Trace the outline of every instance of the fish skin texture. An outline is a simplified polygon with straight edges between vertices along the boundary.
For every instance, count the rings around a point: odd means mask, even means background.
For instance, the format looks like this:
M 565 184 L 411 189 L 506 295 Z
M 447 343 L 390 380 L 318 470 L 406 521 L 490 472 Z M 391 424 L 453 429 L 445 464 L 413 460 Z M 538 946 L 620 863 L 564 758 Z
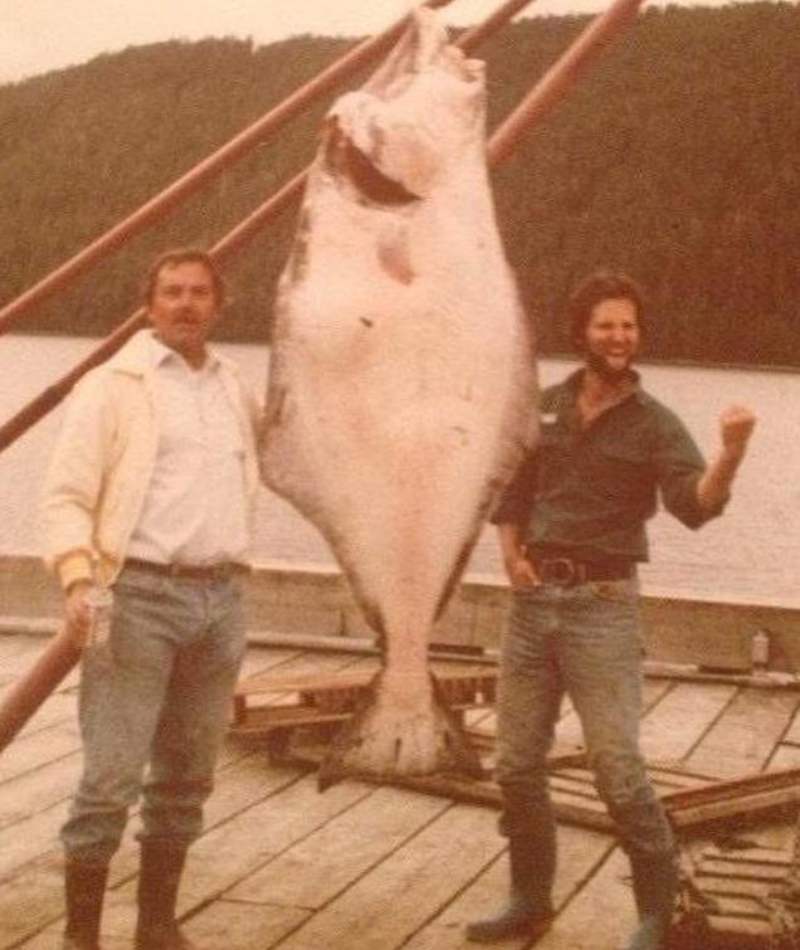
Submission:
M 278 287 L 262 460 L 264 481 L 314 523 L 329 543 L 383 649 L 383 663 L 366 704 L 341 731 L 320 774 L 323 786 L 349 774 L 383 777 L 455 770 L 476 775 L 481 766 L 453 715 L 438 696 L 427 663 L 429 632 L 453 591 L 489 511 L 535 437 L 537 387 L 532 334 L 498 235 L 485 160 L 485 90 L 483 65 L 452 48 L 432 11 L 420 9 L 410 30 L 384 64 L 362 89 L 339 98 L 325 120 L 320 148 L 310 171 L 293 250 Z

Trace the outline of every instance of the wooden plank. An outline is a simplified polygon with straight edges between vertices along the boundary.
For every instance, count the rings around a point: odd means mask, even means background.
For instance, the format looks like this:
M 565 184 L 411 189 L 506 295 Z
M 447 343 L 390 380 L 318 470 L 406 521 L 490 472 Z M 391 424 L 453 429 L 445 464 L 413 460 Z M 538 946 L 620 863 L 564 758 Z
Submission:
M 77 785 L 81 770 L 82 760 L 80 753 L 76 752 L 68 756 L 57 759 L 40 768 L 4 782 L 0 787 L 0 832 L 8 826 L 18 826 L 22 823 L 29 821 L 37 815 L 71 798 Z M 22 828 L 15 832 L 8 833 L 22 837 Z
M 281 950 L 353 950 L 389 950 L 400 946 L 430 919 L 448 905 L 459 892 L 478 875 L 497 852 L 498 841 L 495 823 L 487 820 L 485 809 L 456 804 L 338 897 L 319 911 L 306 923 L 281 943 Z
M 701 853 L 701 859 L 740 864 L 763 864 L 776 865 L 784 868 L 788 867 L 791 861 L 791 853 L 789 849 L 780 849 L 755 846 L 737 850 L 728 849 L 712 844 L 705 847 Z
M 269 649 L 258 647 L 251 647 L 246 650 L 240 671 L 239 681 L 246 681 L 254 676 L 261 676 L 270 671 L 278 670 L 283 666 L 297 659 L 302 655 L 303 651 L 298 649 Z
M 738 862 L 730 859 L 724 860 L 707 858 L 703 861 L 696 874 L 697 880 L 701 882 L 704 877 L 734 879 L 740 878 L 755 881 L 773 883 L 782 881 L 786 876 L 786 867 L 769 863 Z
M 37 769 L 53 761 L 76 752 L 81 748 L 81 742 L 77 722 L 66 722 L 19 737 L 6 748 L 0 758 L 0 792 L 3 783 Z
M 71 687 L 67 689 L 58 691 L 51 695 L 18 733 L 11 746 L 24 738 L 56 725 L 73 723 L 77 721 L 77 687 Z M 7 756 L 10 745 L 2 753 L 3 757 Z
M 371 789 L 359 783 L 343 782 L 321 794 L 317 790 L 315 781 L 306 776 L 266 799 L 229 818 L 203 836 L 189 852 L 178 908 L 180 915 L 190 913 L 211 899 L 219 896 L 286 850 L 371 793 Z M 131 880 L 119 893 L 124 902 L 110 914 L 107 926 L 109 933 L 129 932 L 133 922 L 135 899 L 135 883 Z
M 332 900 L 350 884 L 366 873 L 449 807 L 448 801 L 381 786 L 318 830 L 291 847 L 226 893 L 227 898 L 258 903 L 268 903 L 317 909 Z M 493 819 L 487 813 L 487 823 Z
M 189 938 L 201 948 L 226 948 L 230 950 L 264 950 L 277 944 L 284 937 L 308 919 L 310 912 L 298 907 L 257 904 L 243 904 L 226 898 L 214 901 L 184 923 L 183 929 Z M 128 942 L 126 950 L 131 948 Z
M 740 689 L 731 703 L 687 759 L 687 764 L 726 777 L 740 776 L 760 772 L 766 764 L 796 711 L 800 697 L 795 693 L 754 689 Z
M 8 877 L 0 873 L 1 886 L 0 891 L 0 949 L 14 946 L 27 936 L 31 936 L 62 914 L 63 902 L 63 873 L 59 856 L 51 855 L 27 866 L 21 872 Z
M 655 704 L 645 715 L 641 724 L 640 737 L 642 751 L 648 760 L 663 759 L 677 761 L 687 756 L 731 700 L 736 688 L 730 686 L 685 684 L 679 682 Z
M 462 892 L 437 915 L 425 923 L 404 946 L 402 950 L 467 950 L 476 946 L 465 938 L 466 923 L 495 914 L 508 898 L 509 878 L 507 854 L 504 852 Z M 562 826 L 558 830 L 558 852 L 557 871 L 553 895 L 554 905 L 557 910 L 565 906 L 596 867 L 601 864 L 613 847 L 613 840 L 606 834 Z M 502 946 L 508 950 L 521 950 L 529 943 L 525 937 L 503 942 Z
M 554 925 L 536 944 L 536 950 L 616 950 L 623 945 L 635 927 L 636 917 L 632 893 L 626 878 L 629 872 L 627 859 L 620 849 L 615 848 L 584 886 L 570 901 L 558 916 Z
M 782 739 L 782 741 L 800 746 L 800 715 L 796 711 Z
M 16 950 L 63 950 L 63 928 L 60 924 L 48 928 L 35 936 L 17 945 Z M 105 938 L 103 945 L 103 950 L 130 950 L 130 940 L 122 938 Z
M 61 917 L 63 911 L 63 879 L 61 847 L 58 841 L 58 831 L 67 815 L 68 799 L 36 816 L 0 831 L 0 880 L 4 881 L 0 893 L 0 950 L 4 950 Z M 247 808 L 253 801 L 261 801 L 270 794 L 297 780 L 298 774 L 295 770 L 281 769 L 266 770 L 256 755 L 226 767 L 218 780 L 218 788 L 207 806 L 207 826 L 212 827 Z M 136 822 L 130 821 L 121 847 L 112 864 L 112 887 L 132 876 L 138 869 L 139 848 L 135 840 Z

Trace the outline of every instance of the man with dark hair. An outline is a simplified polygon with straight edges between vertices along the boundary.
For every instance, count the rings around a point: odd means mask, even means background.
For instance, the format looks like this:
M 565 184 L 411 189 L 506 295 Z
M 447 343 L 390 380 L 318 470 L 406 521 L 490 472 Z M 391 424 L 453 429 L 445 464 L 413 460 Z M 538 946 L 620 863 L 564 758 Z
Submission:
M 631 862 L 634 892 L 641 921 L 628 950 L 655 950 L 662 947 L 671 916 L 677 881 L 675 842 L 663 808 L 651 788 L 639 748 L 642 636 L 639 617 L 637 565 L 648 557 L 645 523 L 656 512 L 658 495 L 669 512 L 693 529 L 722 512 L 756 420 L 747 408 L 726 409 L 720 420 L 722 449 L 708 467 L 678 417 L 642 390 L 632 366 L 643 336 L 641 291 L 626 275 L 595 273 L 577 289 L 568 308 L 573 341 L 585 360 L 582 368 L 541 395 L 541 443 L 522 465 L 495 513 L 506 570 L 513 588 L 513 612 L 502 645 L 498 715 L 498 780 L 503 794 L 502 833 L 509 837 L 511 899 L 496 917 L 469 924 L 467 934 L 472 941 L 491 942 L 516 935 L 533 937 L 549 928 L 553 913 L 551 895 L 556 859 L 555 825 L 548 793 L 546 763 L 563 694 L 568 692 L 582 723 L 588 757 L 598 787 Z
M 80 719 L 85 768 L 62 837 L 64 842 L 67 914 L 64 950 L 97 950 L 109 863 L 120 842 L 130 806 L 142 797 L 141 865 L 136 950 L 190 950 L 175 921 L 177 893 L 188 846 L 201 830 L 203 803 L 211 791 L 215 763 L 244 646 L 240 580 L 247 567 L 253 503 L 258 482 L 255 439 L 256 412 L 234 365 L 207 349 L 207 338 L 219 319 L 224 287 L 211 258 L 201 251 L 183 250 L 167 253 L 154 264 L 145 293 L 151 329 L 140 331 L 109 361 L 86 376 L 73 395 L 48 474 L 42 511 L 47 563 L 57 571 L 64 592 L 66 622 L 82 652 Z M 90 636 L 91 599 L 99 590 L 113 594 L 108 636 Z

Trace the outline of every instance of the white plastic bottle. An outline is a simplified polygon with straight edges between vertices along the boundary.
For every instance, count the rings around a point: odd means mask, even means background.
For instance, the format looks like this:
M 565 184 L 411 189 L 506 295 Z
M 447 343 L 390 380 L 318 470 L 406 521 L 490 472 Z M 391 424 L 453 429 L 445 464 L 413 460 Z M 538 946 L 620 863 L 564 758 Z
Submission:
M 113 594 L 109 587 L 95 584 L 88 592 L 86 596 L 86 603 L 89 609 L 90 619 L 88 646 L 93 647 L 98 647 L 107 643 L 110 637 L 111 617 L 113 602 Z

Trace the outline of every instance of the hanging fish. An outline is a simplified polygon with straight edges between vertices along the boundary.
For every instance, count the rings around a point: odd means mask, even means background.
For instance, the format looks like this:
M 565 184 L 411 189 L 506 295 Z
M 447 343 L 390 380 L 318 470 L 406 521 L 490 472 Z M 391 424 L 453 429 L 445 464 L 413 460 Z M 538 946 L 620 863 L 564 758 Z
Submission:
M 537 390 L 532 336 L 498 234 L 485 161 L 485 89 L 483 65 L 448 44 L 446 33 L 430 9 L 418 9 L 411 28 L 389 58 L 361 90 L 341 96 L 326 116 L 319 150 L 310 171 L 293 251 L 279 283 L 269 379 L 263 464 L 266 483 L 315 524 L 328 541 L 383 649 L 383 668 L 372 684 L 370 700 L 343 728 L 320 772 L 323 787 L 345 774 L 384 776 L 451 771 L 479 773 L 481 764 L 456 721 L 439 698 L 426 661 L 429 635 L 460 577 L 488 511 L 532 440 Z

